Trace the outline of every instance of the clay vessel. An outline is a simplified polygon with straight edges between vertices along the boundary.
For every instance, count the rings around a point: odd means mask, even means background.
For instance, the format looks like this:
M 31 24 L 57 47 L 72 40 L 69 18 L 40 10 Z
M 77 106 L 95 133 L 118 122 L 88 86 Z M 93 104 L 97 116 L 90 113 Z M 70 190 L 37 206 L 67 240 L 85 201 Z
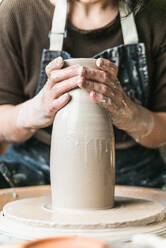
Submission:
M 59 248 L 106 248 L 106 244 L 99 240 L 91 238 L 73 237 L 58 237 L 56 238 L 51 238 L 38 240 L 30 242 L 27 243 L 21 246 L 20 248 Z
M 84 89 L 79 88 L 70 92 L 72 99 L 69 104 L 68 104 L 56 114 L 53 126 L 51 149 L 51 177 L 52 199 L 52 209 L 55 210 L 59 209 L 92 210 L 112 208 L 114 204 L 115 165 L 114 135 L 111 120 L 109 114 L 102 108 L 91 100 L 88 92 Z M 75 64 L 92 68 L 96 68 L 96 59 L 72 59 L 65 61 L 65 66 L 69 66 Z

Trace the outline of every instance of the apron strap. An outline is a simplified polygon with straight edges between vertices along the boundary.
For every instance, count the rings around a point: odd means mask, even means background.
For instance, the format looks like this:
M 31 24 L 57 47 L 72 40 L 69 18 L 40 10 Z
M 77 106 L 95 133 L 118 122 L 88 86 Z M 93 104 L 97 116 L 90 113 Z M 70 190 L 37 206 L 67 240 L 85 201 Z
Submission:
M 52 26 L 52 28 L 49 37 L 50 35 L 50 50 L 58 51 L 62 51 L 63 47 L 63 42 L 65 34 L 65 30 L 67 15 L 67 9 L 68 3 L 67 5 L 67 0 L 56 0 L 56 5 L 53 17 Z M 120 17 L 121 21 L 121 25 L 124 43 L 126 45 L 133 44 L 137 44 L 139 41 L 137 30 L 135 22 L 133 13 L 129 13 L 129 9 L 125 3 L 120 2 L 119 7 Z
M 124 43 L 126 45 L 133 44 L 137 44 L 139 41 L 138 34 L 137 30 L 133 13 L 130 13 L 129 15 L 129 10 L 126 4 L 121 2 L 120 1 L 119 8 L 121 23 L 121 25 L 123 37 Z
M 56 5 L 53 17 L 52 26 L 51 32 L 49 33 L 50 43 L 50 48 L 48 49 L 55 51 L 62 51 L 63 46 L 63 42 L 65 34 L 65 30 L 67 15 L 67 0 L 56 0 Z

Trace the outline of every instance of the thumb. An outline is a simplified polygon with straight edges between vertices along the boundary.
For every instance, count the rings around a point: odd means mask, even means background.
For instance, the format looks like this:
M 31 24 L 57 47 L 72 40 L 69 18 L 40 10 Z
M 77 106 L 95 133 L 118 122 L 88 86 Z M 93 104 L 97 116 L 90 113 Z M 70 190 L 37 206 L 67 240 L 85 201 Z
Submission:
M 57 70 L 62 68 L 64 64 L 64 61 L 62 57 L 59 57 L 55 59 L 48 64 L 45 69 L 47 76 L 49 77 L 51 73 L 53 70 Z
M 56 0 L 50 0 L 50 1 L 55 7 L 56 3 Z

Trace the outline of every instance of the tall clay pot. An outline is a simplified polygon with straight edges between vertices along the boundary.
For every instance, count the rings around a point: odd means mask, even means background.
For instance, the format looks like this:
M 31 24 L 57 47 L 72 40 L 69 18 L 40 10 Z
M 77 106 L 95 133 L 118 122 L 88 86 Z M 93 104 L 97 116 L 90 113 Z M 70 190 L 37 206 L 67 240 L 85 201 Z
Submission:
M 59 209 L 94 210 L 112 208 L 114 203 L 115 166 L 115 158 L 114 137 L 112 125 L 110 118 L 107 112 L 91 100 L 89 94 L 86 90 L 77 88 L 69 93 L 72 95 L 72 101 L 57 113 L 54 122 L 53 127 L 51 147 L 51 177 L 52 199 L 52 210 Z M 66 66 L 77 64 L 88 67 L 96 68 L 96 59 L 72 59 L 66 61 Z

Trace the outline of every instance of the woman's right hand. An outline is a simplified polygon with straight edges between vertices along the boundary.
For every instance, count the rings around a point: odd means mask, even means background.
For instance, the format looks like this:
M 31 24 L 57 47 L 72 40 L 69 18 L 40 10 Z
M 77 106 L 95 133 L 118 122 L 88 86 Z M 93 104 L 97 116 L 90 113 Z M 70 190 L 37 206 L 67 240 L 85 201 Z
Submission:
M 18 127 L 22 127 L 32 129 L 36 129 L 45 127 L 51 125 L 58 110 L 59 110 L 63 107 L 70 101 L 71 97 L 68 92 L 76 87 L 81 84 L 84 79 L 82 75 L 82 68 L 78 65 L 71 66 L 63 69 L 62 68 L 64 64 L 63 58 L 59 57 L 52 61 L 46 68 L 46 73 L 48 77 L 48 80 L 44 86 L 39 93 L 35 97 L 28 101 L 20 105 L 20 110 L 18 116 L 17 123 Z

